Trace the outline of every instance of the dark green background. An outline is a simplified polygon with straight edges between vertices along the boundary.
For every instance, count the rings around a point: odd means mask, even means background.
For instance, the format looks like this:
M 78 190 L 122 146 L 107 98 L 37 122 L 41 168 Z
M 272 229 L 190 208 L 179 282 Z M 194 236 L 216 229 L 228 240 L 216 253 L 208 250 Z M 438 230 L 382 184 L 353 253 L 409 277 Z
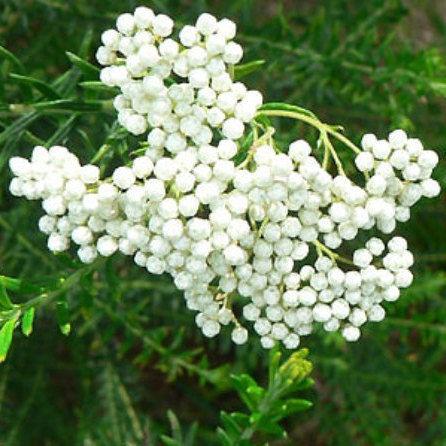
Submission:
M 246 371 L 265 381 L 267 356 L 254 336 L 247 346 L 235 349 L 228 341 L 228 333 L 213 341 L 202 338 L 183 302 L 166 279 L 153 279 L 126 259 L 116 256 L 98 273 L 68 295 L 72 332 L 67 338 L 59 332 L 53 307 L 39 311 L 31 339 L 16 334 L 7 363 L 0 366 L 0 445 L 108 445 L 141 444 L 130 440 L 136 423 L 144 431 L 144 444 L 161 444 L 157 434 L 169 431 L 165 411 L 173 409 L 184 426 L 198 420 L 200 427 L 196 445 L 213 445 L 220 410 L 236 410 L 242 406 L 227 385 L 229 371 Z M 244 0 L 208 1 L 157 1 L 145 3 L 183 23 L 190 23 L 204 10 L 237 21 L 240 41 L 246 49 L 244 62 L 265 59 L 263 68 L 243 79 L 248 85 L 263 92 L 267 100 L 288 102 L 313 110 L 323 121 L 344 126 L 349 137 L 358 142 L 362 133 L 373 131 L 382 136 L 400 126 L 439 152 L 442 162 L 435 175 L 445 187 L 446 125 L 446 5 L 444 1 L 353 0 L 287 1 Z M 316 385 L 308 396 L 314 403 L 313 409 L 287 423 L 290 439 L 276 444 L 313 445 L 446 446 L 446 212 L 444 194 L 437 200 L 424 200 L 415 208 L 411 222 L 400 226 L 398 232 L 408 238 L 416 259 L 414 284 L 390 310 L 384 323 L 368 325 L 359 343 L 347 344 L 337 335 L 317 333 L 302 343 L 311 350 Z M 16 68 L 0 59 L 0 274 L 24 277 L 31 280 L 57 276 L 70 266 L 67 257 L 47 254 L 44 238 L 36 229 L 40 206 L 9 197 L 7 159 L 13 154 L 28 155 L 35 142 L 46 141 L 58 130 L 54 141 L 67 144 L 86 162 L 107 137 L 113 148 L 113 158 L 105 159 L 109 165 L 124 159 L 135 142 L 113 125 L 113 114 L 82 113 L 42 115 L 28 125 L 10 130 L 22 114 L 10 114 L 9 104 L 29 101 L 28 93 L 8 76 Z M 101 31 L 111 27 L 118 13 L 129 11 L 138 4 L 132 1 L 103 0 L 0 0 L 0 42 L 23 62 L 26 74 L 50 83 L 72 66 L 64 51 L 80 54 L 93 62 Z M 79 88 L 80 74 L 71 71 L 66 98 L 107 97 Z M 278 138 L 285 141 L 303 135 L 307 129 L 279 123 Z M 340 153 L 347 164 L 350 153 Z

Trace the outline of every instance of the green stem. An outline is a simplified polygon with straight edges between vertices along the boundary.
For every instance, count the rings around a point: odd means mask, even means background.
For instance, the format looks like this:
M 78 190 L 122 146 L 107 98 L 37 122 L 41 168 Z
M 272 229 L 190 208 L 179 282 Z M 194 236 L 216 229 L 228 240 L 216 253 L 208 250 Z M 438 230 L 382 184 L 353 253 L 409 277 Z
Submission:
M 269 127 L 266 131 L 260 138 L 256 139 L 255 140 L 253 144 L 250 148 L 246 158 L 237 168 L 242 169 L 246 167 L 252 160 L 256 149 L 264 144 L 265 142 L 272 143 L 272 138 L 275 132 L 275 130 L 273 127 Z
M 105 144 L 101 146 L 94 156 L 90 161 L 91 164 L 94 164 L 98 162 L 107 154 L 111 147 L 109 144 Z
M 324 132 L 328 133 L 336 139 L 344 144 L 356 153 L 360 153 L 361 151 L 358 147 L 342 134 L 335 130 L 329 125 L 323 123 L 316 118 L 297 112 L 281 110 L 262 110 L 258 112 L 257 116 L 283 117 L 298 120 L 306 123 L 318 129 L 321 133 Z
M 340 159 L 337 154 L 337 153 L 328 137 L 327 132 L 323 130 L 322 134 L 322 138 L 325 147 L 331 155 L 336 165 L 338 171 L 340 175 L 346 176 L 345 172 L 343 168 L 342 163 Z M 324 157 L 325 159 L 325 154 Z
M 259 239 L 261 237 L 266 226 L 269 222 L 269 218 L 267 217 L 265 217 L 265 218 L 261 224 L 258 230 L 258 235 Z
M 324 156 L 322 166 L 324 170 L 327 170 L 329 163 L 330 151 L 328 147 L 326 145 L 324 148 Z
M 259 404 L 257 411 L 262 416 L 258 417 L 258 421 L 256 421 L 244 430 L 240 435 L 240 440 L 250 440 L 254 435 L 258 429 L 260 422 L 264 422 L 264 418 L 269 412 L 275 401 L 280 399 L 281 395 L 281 384 L 279 380 L 275 379 L 270 385 L 265 395 Z
M 353 262 L 351 260 L 344 257 L 334 252 L 327 247 L 318 240 L 316 240 L 313 244 L 316 248 L 316 250 L 324 253 L 335 262 L 337 262 L 338 261 L 348 265 L 355 266 Z

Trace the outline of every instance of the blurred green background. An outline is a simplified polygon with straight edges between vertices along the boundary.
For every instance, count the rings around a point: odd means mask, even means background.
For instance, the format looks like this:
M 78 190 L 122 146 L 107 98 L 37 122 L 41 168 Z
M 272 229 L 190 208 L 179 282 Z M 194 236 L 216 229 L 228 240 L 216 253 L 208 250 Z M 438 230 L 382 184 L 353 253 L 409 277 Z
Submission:
M 108 98 L 107 93 L 89 90 L 79 83 L 95 79 L 95 74 L 74 68 L 64 52 L 70 51 L 93 62 L 101 31 L 113 26 L 114 17 L 143 3 L 184 23 L 190 23 L 203 11 L 233 19 L 239 26 L 239 41 L 245 46 L 245 62 L 263 59 L 266 65 L 243 80 L 251 87 L 261 90 L 268 101 L 289 102 L 312 110 L 325 122 L 344 125 L 347 135 L 358 143 L 362 133 L 372 131 L 382 136 L 400 126 L 440 153 L 441 163 L 434 176 L 446 187 L 446 3 L 442 0 L 318 0 L 283 1 L 263 0 L 190 1 L 46 0 L 0 0 L 0 42 L 22 62 L 23 68 L 0 55 L 0 274 L 34 280 L 53 277 L 74 266 L 67 256 L 55 257 L 46 252 L 44 237 L 36 229 L 40 205 L 12 198 L 7 191 L 9 176 L 6 160 L 13 154 L 29 155 L 33 145 L 48 140 L 70 146 L 85 163 L 105 141 L 114 149 L 103 160 L 103 168 L 128 157 L 128 148 L 136 143 L 115 125 L 113 114 L 73 108 L 72 112 L 48 110 L 30 112 L 20 104 L 39 99 L 10 74 L 20 73 L 53 85 L 64 97 L 79 100 Z M 215 431 L 221 410 L 238 410 L 241 404 L 227 385 L 229 372 L 248 372 L 265 382 L 267 356 L 254 336 L 247 346 L 234 348 L 224 334 L 214 341 L 205 340 L 194 325 L 193 317 L 167 279 L 151 278 L 128 259 L 116 256 L 102 270 L 89 276 L 66 295 L 70 309 L 71 333 L 65 337 L 59 332 L 53 307 L 38 312 L 33 334 L 29 339 L 16 335 L 7 362 L 0 366 L 0 445 L 99 445 L 162 444 L 158 434 L 170 432 L 165 412 L 172 408 L 183 426 L 200 423 L 195 445 L 216 445 Z M 339 336 L 316 333 L 302 342 L 310 351 L 316 385 L 306 396 L 314 402 L 314 409 L 287 421 L 289 439 L 273 443 L 283 445 L 322 446 L 329 445 L 446 446 L 446 210 L 444 193 L 439 199 L 419 202 L 409 223 L 400 226 L 398 232 L 408 238 L 415 255 L 415 283 L 389 311 L 385 322 L 367 325 L 359 342 L 347 345 Z M 305 127 L 291 128 L 287 122 L 278 124 L 280 137 L 286 140 L 307 134 Z M 132 438 L 135 429 L 142 434 L 143 441 Z

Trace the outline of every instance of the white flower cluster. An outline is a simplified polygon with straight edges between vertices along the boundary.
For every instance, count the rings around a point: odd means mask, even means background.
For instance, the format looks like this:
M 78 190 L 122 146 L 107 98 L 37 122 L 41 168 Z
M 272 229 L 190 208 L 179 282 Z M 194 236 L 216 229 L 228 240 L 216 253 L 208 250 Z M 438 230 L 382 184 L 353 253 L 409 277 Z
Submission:
M 119 87 L 121 92 L 114 101 L 120 123 L 130 132 L 136 135 L 143 134 L 149 130 L 148 141 L 152 148 L 177 154 L 191 144 L 198 146 L 211 143 L 217 130 L 227 139 L 237 140 L 243 136 L 246 124 L 252 120 L 262 102 L 262 95 L 256 91 L 248 91 L 242 82 L 233 82 L 230 73 L 231 68 L 240 61 L 243 55 L 242 47 L 232 40 L 236 34 L 236 25 L 228 19 L 218 20 L 210 14 L 202 14 L 198 19 L 195 26 L 186 25 L 179 31 L 179 41 L 170 37 L 174 30 L 174 23 L 166 14 L 155 15 L 151 9 L 144 7 L 137 7 L 133 14 L 127 13 L 118 17 L 116 24 L 117 30 L 111 29 L 104 32 L 102 36 L 103 45 L 97 50 L 97 61 L 107 67 L 101 70 L 101 81 L 107 85 Z
M 100 181 L 98 167 L 90 165 L 81 166 L 76 156 L 63 147 L 35 148 L 30 161 L 19 157 L 10 159 L 10 167 L 15 176 L 10 185 L 12 194 L 30 199 L 42 199 L 46 214 L 39 222 L 40 230 L 49 235 L 48 246 L 52 252 L 67 250 L 71 240 L 79 246 L 78 254 L 82 262 L 91 263 L 98 255 L 109 256 L 118 251 L 133 256 L 135 263 L 153 274 L 170 273 L 178 289 L 183 290 L 188 308 L 199 312 L 195 321 L 207 337 L 218 335 L 222 325 L 235 323 L 231 339 L 239 345 L 247 340 L 248 334 L 231 309 L 234 296 L 248 298 L 242 312 L 244 319 L 252 322 L 265 348 L 271 348 L 276 341 L 282 341 L 287 348 L 297 348 L 301 337 L 311 333 L 316 322 L 328 331 L 340 330 L 345 339 L 353 341 L 360 337 L 359 327 L 367 321 L 379 321 L 385 317 L 382 301 L 395 301 L 399 296 L 399 289 L 410 285 L 413 258 L 404 239 L 395 236 L 387 245 L 389 253 L 384 256 L 385 244 L 378 238 L 369 239 L 364 248 L 354 251 L 350 268 L 344 272 L 337 264 L 339 256 L 331 250 L 340 246 L 343 240 L 352 240 L 360 229 L 370 229 L 375 225 L 385 233 L 380 215 L 374 212 L 377 199 L 383 207 L 390 203 L 394 212 L 388 214 L 395 219 L 395 206 L 406 207 L 414 203 L 404 200 L 404 190 L 415 184 L 424 191 L 426 187 L 406 178 L 401 181 L 401 195 L 386 194 L 387 187 L 379 194 L 368 186 L 377 173 L 368 180 L 365 190 L 355 185 L 343 175 L 332 177 L 312 155 L 310 145 L 302 140 L 291 143 L 287 154 L 277 152 L 269 145 L 252 146 L 252 159 L 238 167 L 231 159 L 237 154 L 237 144 L 231 140 L 221 140 L 217 146 L 190 147 L 171 158 L 149 148 L 144 156 L 134 159 L 131 166 L 118 167 L 109 179 Z M 416 156 L 417 161 L 431 170 L 437 162 L 432 153 L 421 149 Z M 374 172 L 381 172 L 384 161 L 374 161 Z M 382 257 L 382 266 L 373 266 L 373 257 Z M 421 184 L 436 184 L 432 179 L 424 178 Z M 435 195 L 431 189 L 424 195 Z M 312 249 L 318 254 L 315 261 Z
M 371 238 L 365 247 L 354 252 L 354 263 L 359 270 L 354 269 L 346 272 L 339 268 L 333 260 L 325 256 L 318 257 L 314 266 L 304 265 L 297 271 L 288 272 L 285 276 L 282 284 L 266 285 L 265 290 L 253 295 L 252 302 L 243 308 L 244 318 L 255 321 L 254 329 L 261 337 L 261 343 L 266 348 L 271 348 L 277 340 L 281 340 L 287 348 L 296 348 L 299 344 L 299 337 L 312 333 L 314 323 L 321 323 L 326 331 L 335 331 L 341 328 L 343 337 L 348 341 L 356 341 L 360 335 L 360 327 L 368 320 L 375 322 L 384 320 L 385 310 L 380 304 L 384 301 L 394 301 L 398 299 L 401 288 L 411 285 L 412 276 L 408 268 L 413 264 L 413 258 L 410 252 L 406 250 L 407 244 L 401 237 L 394 237 L 388 244 L 389 253 L 384 257 L 384 268 L 377 268 L 371 264 L 373 257 L 382 255 L 386 245 L 379 238 Z
M 74 241 L 81 262 L 92 263 L 98 255 L 108 257 L 119 251 L 153 274 L 170 273 L 177 288 L 183 291 L 188 308 L 198 312 L 195 321 L 207 338 L 219 334 L 222 325 L 233 324 L 232 340 L 242 345 L 249 337 L 234 311 L 242 300 L 241 316 L 252 323 L 266 349 L 279 341 L 292 350 L 299 345 L 300 337 L 310 334 L 317 323 L 327 331 L 340 330 L 346 341 L 358 340 L 363 323 L 383 320 L 385 313 L 382 302 L 398 300 L 400 289 L 411 285 L 413 258 L 404 239 L 395 236 L 386 244 L 375 236 L 347 260 L 334 251 L 345 241 L 354 240 L 360 230 L 375 228 L 387 235 L 395 230 L 396 222 L 408 221 L 411 207 L 422 197 L 435 197 L 441 188 L 430 176 L 439 159 L 433 151 L 425 150 L 418 139 L 409 139 L 401 129 L 390 133 L 388 140 L 379 140 L 373 135 L 365 135 L 355 163 L 367 180 L 364 189 L 343 175 L 332 176 L 320 164 L 305 140 L 294 141 L 283 154 L 264 135 L 254 141 L 243 164 L 235 164 L 240 139 L 262 103 L 261 94 L 231 80 L 231 66 L 239 62 L 244 51 L 232 41 L 236 33 L 235 23 L 203 13 L 194 25 L 181 28 L 178 42 L 170 38 L 175 23 L 166 15 L 155 15 L 149 8 L 138 7 L 133 14 L 122 14 L 117 21 L 117 30 L 104 31 L 96 59 L 105 67 L 101 72 L 101 81 L 122 91 L 114 100 L 120 122 L 131 134 L 147 134 L 148 150 L 129 165 L 117 167 L 109 178 L 100 180 L 98 166 L 80 164 L 78 158 L 65 147 L 35 147 L 30 160 L 16 157 L 9 161 L 14 176 L 9 187 L 12 195 L 41 200 L 45 214 L 39 221 L 39 229 L 48 235 L 48 248 L 55 253 L 67 250 Z
M 369 213 L 376 221 L 378 228 L 385 233 L 391 233 L 395 229 L 397 221 L 402 222 L 408 221 L 410 217 L 410 209 L 422 196 L 430 198 L 437 196 L 440 192 L 440 187 L 437 181 L 431 178 L 432 173 L 438 162 L 438 155 L 433 150 L 424 150 L 422 143 L 419 139 L 408 138 L 405 132 L 401 130 L 396 130 L 390 134 L 388 140 L 378 140 L 374 134 L 365 134 L 362 140 L 363 152 L 357 155 L 355 162 L 358 169 L 370 176 L 366 184 L 366 190 L 369 196 L 366 206 Z

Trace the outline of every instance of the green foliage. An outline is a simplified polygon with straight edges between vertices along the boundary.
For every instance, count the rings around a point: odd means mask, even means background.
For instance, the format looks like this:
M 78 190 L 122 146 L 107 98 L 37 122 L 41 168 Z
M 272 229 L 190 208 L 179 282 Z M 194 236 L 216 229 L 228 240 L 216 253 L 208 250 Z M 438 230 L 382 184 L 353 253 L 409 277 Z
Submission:
M 6 321 L 3 325 L 0 331 L 0 362 L 3 362 L 5 359 L 11 344 L 13 332 L 17 321 L 17 317 L 13 317 Z
M 251 62 L 244 64 L 240 64 L 234 67 L 234 77 L 236 80 L 240 80 L 252 73 L 262 68 L 261 67 L 267 62 L 264 60 L 258 60 L 256 61 Z
M 193 423 L 189 429 L 186 434 L 183 434 L 182 429 L 179 422 L 177 417 L 173 411 L 169 410 L 167 414 L 172 432 L 172 436 L 162 435 L 161 438 L 163 443 L 167 446 L 193 446 L 194 444 L 197 431 L 198 427 L 198 423 Z
M 231 376 L 232 382 L 238 393 L 240 398 L 248 408 L 249 413 L 233 412 L 229 414 L 223 411 L 220 416 L 223 427 L 218 428 L 218 436 L 223 446 L 250 446 L 255 436 L 266 436 L 272 438 L 284 438 L 288 435 L 285 430 L 279 423 L 287 417 L 311 407 L 312 403 L 308 400 L 295 398 L 294 393 L 302 390 L 314 384 L 308 377 L 313 366 L 305 358 L 308 352 L 304 350 L 292 354 L 288 360 L 279 366 L 281 353 L 275 349 L 270 352 L 269 375 L 268 388 L 263 388 L 248 374 L 235 375 Z M 255 442 L 260 445 L 260 438 Z
M 446 335 L 446 250 L 444 198 L 415 208 L 411 222 L 399 229 L 409 239 L 415 255 L 415 283 L 395 305 L 389 306 L 385 322 L 367 327 L 363 340 L 348 346 L 338 335 L 316 334 L 302 342 L 310 348 L 316 385 L 304 395 L 314 402 L 313 410 L 291 415 L 308 403 L 301 403 L 299 385 L 286 385 L 283 376 L 291 371 L 276 365 L 276 351 L 269 362 L 271 374 L 265 387 L 267 356 L 254 338 L 246 347 L 234 348 L 225 336 L 211 341 L 202 339 L 180 295 L 166 277 L 154 278 L 119 257 L 85 268 L 66 255 L 51 256 L 46 250 L 44 237 L 37 232 L 38 206 L 12 198 L 6 189 L 10 178 L 6 163 L 13 154 L 28 156 L 33 145 L 67 144 L 85 162 L 96 161 L 104 173 L 129 160 L 129 153 L 139 149 L 138 141 L 119 128 L 110 104 L 115 92 L 99 84 L 94 55 L 101 31 L 111 27 L 117 14 L 135 7 L 136 1 L 64 0 L 2 0 L 0 20 L 0 357 L 9 356 L 0 366 L 0 443 L 7 445 L 188 445 L 220 445 L 223 438 L 239 442 L 236 432 L 252 429 L 252 444 L 395 446 L 443 446 L 446 435 L 446 380 L 445 375 Z M 265 93 L 269 102 L 281 100 L 298 106 L 286 109 L 329 123 L 341 124 L 347 129 L 329 128 L 357 143 L 362 133 L 372 130 L 383 136 L 390 128 L 403 127 L 437 150 L 442 160 L 436 176 L 446 186 L 444 106 L 446 87 L 444 4 L 441 0 L 377 0 L 282 1 L 259 0 L 207 1 L 154 0 L 147 4 L 186 23 L 205 10 L 238 22 L 241 42 L 247 49 L 245 59 L 234 75 Z M 321 132 L 286 119 L 277 125 L 279 144 L 304 135 L 316 142 Z M 351 170 L 351 151 L 339 144 L 339 158 L 348 174 Z M 268 441 L 272 430 L 279 438 L 286 429 L 289 438 Z M 258 123 L 265 126 L 275 118 L 269 115 Z
M 34 319 L 35 309 L 34 307 L 31 307 L 27 309 L 23 315 L 21 325 L 22 332 L 25 336 L 29 336 L 32 332 L 33 328 L 33 323 Z

